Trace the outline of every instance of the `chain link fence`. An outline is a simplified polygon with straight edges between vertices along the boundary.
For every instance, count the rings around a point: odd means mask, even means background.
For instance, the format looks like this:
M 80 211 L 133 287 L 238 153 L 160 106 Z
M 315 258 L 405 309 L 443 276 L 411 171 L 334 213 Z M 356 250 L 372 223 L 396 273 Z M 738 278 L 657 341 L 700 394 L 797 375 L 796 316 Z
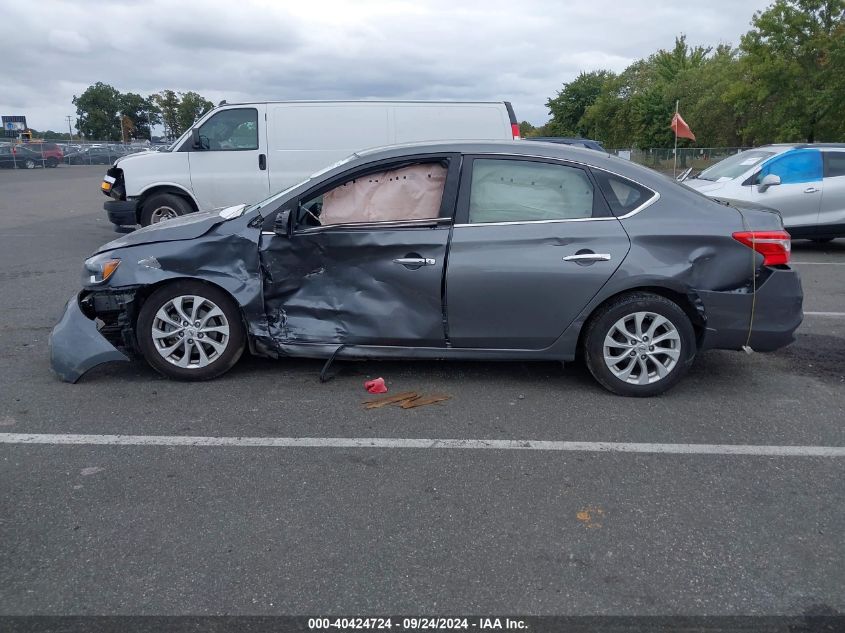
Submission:
M 691 147 L 677 149 L 677 168 L 679 172 L 691 167 L 695 171 L 700 171 L 722 160 L 727 157 L 748 149 L 750 147 L 724 147 L 708 148 Z M 671 174 L 675 163 L 674 148 L 651 148 L 646 150 L 634 149 L 611 149 L 609 152 L 623 158 L 651 168 L 661 172 Z
M 144 141 L 123 144 L 107 141 L 76 141 L 41 139 L 28 142 L 21 142 L 14 140 L 4 141 L 0 139 L 0 169 L 20 169 L 53 168 L 60 166 L 83 165 L 112 165 L 116 159 L 129 154 L 146 151 L 159 151 L 170 146 L 166 144 L 154 144 Z

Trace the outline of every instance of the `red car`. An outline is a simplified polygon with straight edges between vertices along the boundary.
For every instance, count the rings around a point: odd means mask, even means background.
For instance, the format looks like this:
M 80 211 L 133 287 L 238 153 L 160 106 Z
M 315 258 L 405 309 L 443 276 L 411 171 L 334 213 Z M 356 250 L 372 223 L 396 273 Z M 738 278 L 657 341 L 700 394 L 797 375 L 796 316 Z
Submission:
M 29 143 L 20 145 L 13 145 L 11 149 L 13 155 L 16 163 L 20 163 L 20 166 L 31 169 L 39 165 L 54 168 L 63 161 L 64 155 L 60 146 L 54 143 Z

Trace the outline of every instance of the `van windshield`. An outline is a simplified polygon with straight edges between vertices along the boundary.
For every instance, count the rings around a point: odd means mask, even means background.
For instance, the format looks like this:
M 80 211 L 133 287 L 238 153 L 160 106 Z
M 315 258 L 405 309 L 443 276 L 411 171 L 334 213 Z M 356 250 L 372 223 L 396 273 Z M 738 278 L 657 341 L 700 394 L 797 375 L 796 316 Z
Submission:
M 740 176 L 756 165 L 772 156 L 777 152 L 762 150 L 748 150 L 729 157 L 717 163 L 706 169 L 699 175 L 695 178 L 702 180 L 715 181 L 727 179 L 733 179 Z

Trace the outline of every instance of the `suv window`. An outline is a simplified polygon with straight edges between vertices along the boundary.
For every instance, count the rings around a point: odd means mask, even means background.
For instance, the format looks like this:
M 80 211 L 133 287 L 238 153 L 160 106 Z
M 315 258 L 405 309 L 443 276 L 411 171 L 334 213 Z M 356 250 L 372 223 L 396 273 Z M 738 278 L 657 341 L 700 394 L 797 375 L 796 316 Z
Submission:
M 594 192 L 592 183 L 584 169 L 567 166 L 523 160 L 499 159 L 477 159 L 473 161 L 469 205 L 469 223 L 522 222 L 575 219 L 593 217 Z
M 631 212 L 642 205 L 655 196 L 655 192 L 643 186 L 614 174 L 594 169 L 593 173 L 597 180 L 602 193 L 607 201 L 614 215 L 621 216 Z
M 258 114 L 255 108 L 242 108 L 221 111 L 214 115 L 199 128 L 199 135 L 205 149 L 215 151 L 258 150 Z
M 838 152 L 825 152 L 824 155 L 825 162 L 824 169 L 824 175 L 826 178 L 833 177 L 845 176 L 845 151 Z
M 758 184 L 766 175 L 771 174 L 779 176 L 782 184 L 790 184 L 820 181 L 822 177 L 822 158 L 820 150 L 810 149 L 800 149 L 785 153 L 771 160 L 763 166 L 754 179 L 754 184 Z

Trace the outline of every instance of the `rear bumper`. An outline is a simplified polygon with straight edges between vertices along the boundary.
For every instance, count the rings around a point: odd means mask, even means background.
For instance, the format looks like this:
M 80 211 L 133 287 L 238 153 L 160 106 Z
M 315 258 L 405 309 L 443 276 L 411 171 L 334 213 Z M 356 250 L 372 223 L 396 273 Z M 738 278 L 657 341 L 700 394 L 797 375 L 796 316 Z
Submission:
M 74 383 L 86 372 L 95 366 L 106 362 L 119 361 L 128 362 L 129 358 L 117 349 L 101 335 L 95 322 L 84 314 L 79 304 L 79 297 L 75 294 L 67 303 L 64 314 L 49 336 L 48 344 L 52 369 L 62 381 Z
M 799 274 L 790 268 L 785 267 L 777 269 L 768 269 L 768 275 L 757 287 L 755 293 L 741 291 L 725 292 L 699 291 L 698 294 L 704 306 L 706 318 L 706 330 L 701 344 L 702 349 L 740 349 L 746 344 L 756 351 L 771 351 L 784 347 L 795 340 L 794 333 L 803 320 L 803 294 Z
M 104 202 L 103 207 L 107 213 L 109 221 L 118 226 L 134 226 L 138 223 L 137 212 L 137 201 L 133 200 L 111 200 Z

